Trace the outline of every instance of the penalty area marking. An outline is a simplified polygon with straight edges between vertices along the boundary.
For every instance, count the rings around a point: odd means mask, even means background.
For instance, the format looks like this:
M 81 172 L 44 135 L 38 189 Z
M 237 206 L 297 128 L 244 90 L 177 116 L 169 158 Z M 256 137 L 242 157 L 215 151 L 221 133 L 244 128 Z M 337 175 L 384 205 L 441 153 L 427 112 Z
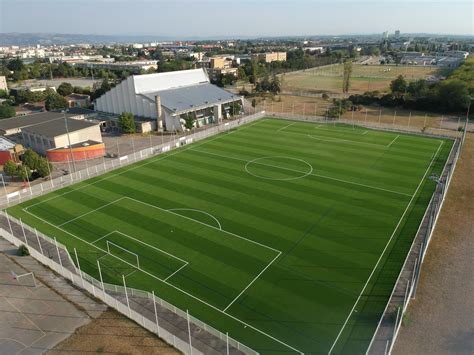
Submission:
M 246 322 L 222 309 L 217 307 L 186 291 L 166 280 L 161 279 L 155 275 L 145 270 L 139 270 L 149 276 L 165 284 L 215 310 L 251 329 L 298 353 L 303 354 L 303 352 L 277 338 Z M 127 196 L 122 197 L 127 198 L 135 201 L 179 216 L 196 222 L 214 229 L 219 230 L 231 236 L 239 238 L 274 251 L 279 254 L 269 263 L 272 263 L 280 256 L 282 252 L 274 248 L 252 240 L 231 232 L 219 229 L 216 227 L 194 219 L 179 214 L 175 212 L 165 210 L 157 206 L 146 203 Z M 24 208 L 23 211 L 33 217 L 79 240 L 87 245 L 89 245 L 105 253 L 106 251 L 94 244 L 38 216 Z M 231 301 L 231 304 L 235 302 L 237 298 L 241 296 L 263 273 L 269 266 L 268 264 L 247 286 L 238 296 Z M 122 261 L 124 261 L 112 254 L 110 255 Z M 133 266 L 133 265 L 125 261 L 129 265 Z M 230 306 L 229 304 L 226 309 Z
M 167 209 L 167 211 L 172 211 L 170 212 L 177 211 L 192 211 L 201 213 L 206 215 L 213 219 L 217 224 L 219 229 L 222 230 L 222 228 L 221 224 L 217 218 L 211 214 L 207 212 L 198 209 L 186 208 L 175 208 L 171 209 Z
M 302 159 L 284 156 L 265 156 L 263 157 L 256 158 L 247 162 L 244 167 L 246 172 L 251 175 L 255 177 L 264 179 L 269 180 L 275 180 L 286 181 L 300 179 L 312 174 L 313 168 L 311 164 Z M 292 171 L 297 172 L 303 174 L 300 176 L 284 178 L 278 178 L 268 177 L 256 174 L 249 171 L 248 166 L 251 164 L 255 164 L 265 166 L 272 167 L 288 171 Z M 309 167 L 309 171 L 305 172 L 293 169 L 286 168 L 277 165 L 261 163 L 260 160 L 269 159 L 274 159 L 272 158 L 283 159 L 287 159 L 301 162 L 305 164 Z

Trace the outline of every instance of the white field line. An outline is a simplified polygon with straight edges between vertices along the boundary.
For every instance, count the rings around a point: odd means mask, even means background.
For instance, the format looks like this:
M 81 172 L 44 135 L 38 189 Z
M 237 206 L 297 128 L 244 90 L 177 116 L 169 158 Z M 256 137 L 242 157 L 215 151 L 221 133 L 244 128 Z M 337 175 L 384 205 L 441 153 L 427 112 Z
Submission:
M 369 131 L 367 130 L 363 132 L 362 135 L 366 135 Z
M 400 136 L 401 135 L 397 135 L 387 146 L 388 149 Z
M 348 322 L 369 282 L 376 270 L 386 251 L 397 231 L 402 221 L 416 196 L 418 191 L 426 177 L 433 163 L 437 156 L 440 149 L 444 143 L 442 140 L 439 146 L 419 183 L 417 187 L 398 222 L 391 236 L 385 246 L 379 258 L 360 293 L 346 319 L 330 349 L 328 353 L 330 355 Z
M 100 207 L 87 212 L 63 223 L 59 225 L 60 227 L 65 225 L 73 221 L 81 218 L 85 216 L 94 212 L 96 212 L 101 209 L 113 204 L 123 199 L 125 197 L 121 197 L 111 202 L 107 203 Z M 24 208 L 27 209 L 28 207 Z
M 87 179 L 76 184 L 83 184 L 75 189 L 72 189 L 63 193 L 55 195 L 47 199 L 38 202 L 28 206 L 27 208 L 33 207 L 37 205 L 57 198 L 93 185 L 98 183 L 109 179 L 126 173 L 132 170 L 138 169 L 142 167 L 147 165 L 152 164 L 178 154 L 184 151 L 190 150 L 194 147 L 200 146 L 224 137 L 228 135 L 223 134 L 219 134 L 212 139 L 204 138 L 200 143 L 196 142 L 186 147 L 182 147 L 178 149 L 174 150 L 167 154 L 163 156 L 158 156 L 147 158 L 144 163 L 135 165 L 134 163 L 126 169 L 109 175 L 106 171 L 103 175 L 107 175 L 102 178 L 95 181 L 86 183 Z M 251 124 L 241 127 L 237 130 L 231 132 L 238 132 L 242 130 L 246 129 L 263 122 L 265 122 L 268 120 L 263 118 Z M 225 133 L 224 131 L 219 133 Z
M 137 242 L 138 243 L 142 244 L 147 247 L 151 248 L 155 250 L 165 254 L 182 262 L 186 264 L 189 264 L 189 262 L 181 258 L 174 255 L 159 248 L 153 246 L 147 243 L 133 237 L 122 232 L 117 230 L 118 231 L 113 231 L 120 234 L 128 238 Z
M 383 147 L 387 147 L 387 145 L 380 144 L 367 142 L 363 142 L 352 140 L 351 140 L 336 138 L 321 136 L 316 136 L 312 134 L 299 133 L 295 132 L 284 132 L 282 133 L 293 134 L 306 135 L 310 138 L 321 141 L 328 142 L 348 142 L 352 144 L 357 144 L 374 146 Z
M 171 274 L 164 279 L 164 281 L 166 281 L 180 271 L 182 270 L 180 269 L 182 269 L 188 265 L 188 263 L 187 263 L 183 265 Z
M 202 213 L 209 216 L 210 217 L 218 224 L 220 230 L 222 230 L 222 228 L 221 224 L 217 218 L 211 214 L 207 212 L 198 209 L 186 208 L 174 208 L 172 209 L 168 209 L 168 211 L 193 211 Z
M 344 129 L 338 128 L 334 129 L 320 128 L 324 126 L 325 125 L 319 124 L 314 127 L 314 128 L 318 130 L 331 132 L 335 132 L 338 130 L 339 130 L 345 133 L 349 133 L 359 135 L 358 132 L 354 132 L 354 129 L 352 128 L 348 129 Z M 368 131 L 366 130 L 359 134 L 361 135 L 365 135 Z M 289 132 L 284 132 L 287 133 Z
M 101 237 L 93 241 L 92 244 L 94 244 L 110 235 L 111 234 L 115 233 L 117 231 L 113 230 L 115 231 L 112 231 Z
M 277 130 L 277 132 L 281 131 L 297 123 L 298 122 L 294 122 L 292 123 L 291 123 L 286 126 L 282 127 Z
M 332 137 L 321 136 L 317 136 L 313 134 L 302 133 L 298 132 L 287 132 L 283 130 L 289 126 L 287 126 L 277 130 L 287 134 L 289 134 L 304 135 L 316 140 L 328 142 L 346 142 L 354 144 L 358 144 L 374 146 L 385 147 L 385 148 L 390 146 L 391 144 L 389 145 L 358 141 L 354 140 L 344 139 Z M 328 130 L 326 131 L 330 131 L 332 130 Z M 322 130 L 324 129 L 319 129 Z
M 311 173 L 310 175 L 321 178 L 326 179 L 337 181 L 348 184 L 355 185 L 372 189 L 378 190 L 411 197 L 412 195 L 397 191 L 382 188 L 364 184 L 362 184 L 345 180 L 331 177 L 315 173 Z M 206 154 L 218 156 L 224 158 L 245 162 L 249 162 L 250 160 L 243 159 L 210 152 L 205 151 L 196 149 L 192 149 L 195 151 Z M 299 173 L 306 173 L 306 172 L 294 169 L 283 167 L 277 165 L 262 163 L 257 161 L 253 163 L 260 165 L 278 168 L 284 170 L 291 171 Z
M 210 228 L 218 230 L 232 236 L 260 246 L 268 249 L 273 251 L 277 253 L 281 253 L 281 251 L 274 248 L 266 245 L 247 238 L 225 230 L 222 230 L 215 226 L 210 225 L 206 223 L 174 212 L 169 210 L 164 209 L 158 206 L 147 203 L 133 198 L 128 196 L 124 197 L 131 200 L 132 200 L 138 203 L 143 204 L 156 209 L 170 213 L 175 215 L 195 222 L 206 226 Z
M 224 312 L 244 293 L 261 275 L 265 272 L 282 253 L 280 251 L 279 254 L 275 256 L 275 257 L 259 274 L 242 290 L 227 306 L 224 310 Z
M 171 283 L 166 280 L 163 280 L 152 274 L 144 270 L 139 270 L 143 273 L 173 288 L 194 299 L 219 312 L 265 336 L 286 347 L 303 355 L 303 352 L 282 341 L 250 324 L 249 324 L 234 316 L 211 304 L 180 288 Z M 86 244 L 106 253 L 104 250 L 92 243 L 83 239 L 76 235 L 67 231 L 61 227 L 59 227 L 28 211 L 23 209 L 24 212 L 37 219 L 51 226 L 60 230 L 65 233 L 70 235 Z M 231 232 L 222 231 L 229 234 L 249 241 L 280 253 L 280 251 L 273 248 L 237 235 Z M 175 214 L 181 217 L 186 218 L 218 230 L 218 228 L 173 212 L 167 211 L 167 212 Z M 110 255 L 127 264 L 133 267 L 133 265 L 118 257 L 111 254 L 105 254 Z M 151 205 L 150 206 L 161 209 L 161 208 Z M 135 201 L 143 203 L 143 202 L 137 200 Z M 146 203 L 143 204 L 150 205 Z

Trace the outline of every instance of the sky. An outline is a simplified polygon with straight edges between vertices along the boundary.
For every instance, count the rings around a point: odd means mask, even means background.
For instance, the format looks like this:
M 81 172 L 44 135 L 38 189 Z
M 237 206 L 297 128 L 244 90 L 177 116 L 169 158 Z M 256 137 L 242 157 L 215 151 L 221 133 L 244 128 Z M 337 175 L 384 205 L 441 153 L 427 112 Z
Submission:
M 386 30 L 392 33 L 398 29 L 406 33 L 422 33 L 474 35 L 474 0 L 468 0 L 276 0 L 240 0 L 235 1 L 223 0 L 76 0 L 0 0 L 0 32 L 92 34 L 113 35 L 145 35 L 168 36 L 179 38 L 234 36 L 297 36 L 320 35 L 363 34 L 381 33 Z

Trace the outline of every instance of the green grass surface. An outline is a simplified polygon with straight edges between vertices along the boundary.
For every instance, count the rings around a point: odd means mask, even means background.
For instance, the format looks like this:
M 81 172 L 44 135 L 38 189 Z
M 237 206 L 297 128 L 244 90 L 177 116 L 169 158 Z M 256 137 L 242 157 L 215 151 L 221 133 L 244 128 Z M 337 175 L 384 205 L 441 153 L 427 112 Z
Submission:
M 302 352 L 307 353 L 364 353 L 374 332 L 435 186 L 428 178 L 433 173 L 440 174 L 452 145 L 451 141 L 357 128 L 271 119 L 263 119 L 240 128 L 80 183 L 10 208 L 10 213 L 78 252 L 81 266 L 85 271 L 98 278 L 97 258 L 101 264 L 105 282 L 121 284 L 122 275 L 126 276 L 128 286 L 154 292 L 159 296 L 263 354 Z

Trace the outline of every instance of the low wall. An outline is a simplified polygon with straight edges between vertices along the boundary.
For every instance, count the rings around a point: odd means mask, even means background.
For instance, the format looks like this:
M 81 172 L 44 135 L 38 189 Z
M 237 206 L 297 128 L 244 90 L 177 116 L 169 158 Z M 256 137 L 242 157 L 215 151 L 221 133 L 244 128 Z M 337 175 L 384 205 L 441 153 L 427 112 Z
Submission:
M 78 161 L 97 158 L 105 155 L 105 143 L 101 143 L 88 146 L 72 148 L 68 148 L 49 150 L 47 153 L 47 157 L 50 162 L 64 162 L 73 160 Z

